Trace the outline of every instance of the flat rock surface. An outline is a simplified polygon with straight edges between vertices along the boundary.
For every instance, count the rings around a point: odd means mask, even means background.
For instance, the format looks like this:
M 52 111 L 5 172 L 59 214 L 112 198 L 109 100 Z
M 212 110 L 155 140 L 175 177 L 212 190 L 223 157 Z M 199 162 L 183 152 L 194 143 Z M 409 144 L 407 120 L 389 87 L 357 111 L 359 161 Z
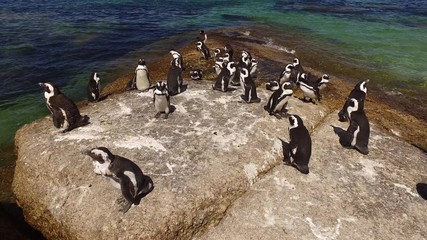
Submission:
M 225 93 L 212 90 L 210 82 L 190 82 L 185 92 L 171 98 L 174 111 L 168 119 L 154 118 L 155 112 L 152 100 L 152 92 L 131 91 L 110 96 L 102 101 L 83 108 L 81 112 L 90 116 L 91 124 L 63 134 L 53 127 L 50 116 L 23 127 L 17 134 L 18 157 L 13 185 L 17 201 L 23 208 L 27 221 L 38 229 L 48 238 L 60 239 L 121 238 L 166 239 L 181 238 L 186 239 L 220 221 L 228 207 L 257 181 L 261 175 L 281 163 L 283 157 L 281 139 L 288 135 L 288 120 L 270 116 L 263 108 L 271 92 L 259 88 L 261 103 L 247 104 L 240 101 L 241 89 Z M 94 174 L 90 157 L 81 154 L 81 150 L 105 146 L 113 153 L 133 160 L 154 181 L 155 189 L 144 198 L 139 206 L 134 206 L 125 214 L 119 213 L 116 201 L 122 193 L 102 177 Z M 301 115 L 309 129 L 313 129 L 327 114 L 323 106 L 303 102 L 296 98 L 291 98 L 288 106 L 289 112 Z
M 371 123 L 370 154 L 363 155 L 352 149 L 346 149 L 340 146 L 338 133 L 348 127 L 348 123 L 342 123 L 337 120 L 337 111 L 328 116 L 312 133 L 313 145 L 313 152 L 310 164 L 310 173 L 304 176 L 290 166 L 277 166 L 268 173 L 228 209 L 227 214 L 218 226 L 197 239 L 427 239 L 427 224 L 426 201 L 418 195 L 415 184 L 427 181 L 426 155 L 418 149 L 384 133 Z

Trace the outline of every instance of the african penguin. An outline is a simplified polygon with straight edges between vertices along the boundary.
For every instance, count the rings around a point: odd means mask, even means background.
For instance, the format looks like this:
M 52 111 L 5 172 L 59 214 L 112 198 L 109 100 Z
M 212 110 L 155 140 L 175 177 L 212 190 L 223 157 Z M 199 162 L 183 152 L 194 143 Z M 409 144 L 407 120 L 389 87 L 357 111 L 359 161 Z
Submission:
M 304 70 L 301 64 L 299 59 L 298 58 L 294 58 L 292 63 L 294 67 L 292 72 L 293 74 L 291 76 L 291 80 L 296 83 L 298 80 L 301 74 L 304 73 Z
M 138 65 L 135 70 L 134 80 L 137 89 L 142 91 L 146 91 L 151 88 L 151 83 L 147 66 L 146 67 L 146 63 L 144 59 L 139 59 L 138 64 Z
M 190 70 L 190 75 L 191 79 L 196 80 L 201 80 L 202 78 L 202 71 L 200 69 L 196 69 L 191 71 Z
M 251 76 L 250 75 L 249 70 L 243 67 L 240 73 L 240 79 L 243 84 L 244 88 L 244 95 L 241 95 L 241 98 L 247 103 L 258 103 L 262 100 L 259 98 L 258 98 L 256 90 L 256 86 Z
M 207 46 L 202 41 L 198 41 L 197 44 L 197 50 L 201 52 L 202 56 L 205 60 L 207 60 L 211 58 L 210 52 Z
M 62 132 L 66 132 L 79 127 L 89 124 L 89 118 L 87 115 L 81 116 L 79 110 L 74 102 L 69 98 L 62 93 L 54 84 L 50 83 L 38 83 L 44 90 L 44 94 L 47 106 L 51 113 L 54 126 L 57 128 L 62 129 Z
M 280 84 L 283 84 L 285 82 L 290 82 L 291 80 L 292 69 L 294 69 L 294 68 L 293 64 L 287 64 L 284 69 L 280 75 L 279 80 Z
M 87 90 L 87 97 L 89 102 L 95 102 L 99 100 L 100 96 L 100 92 L 101 88 L 100 83 L 100 79 L 99 75 L 95 72 L 93 73 L 92 73 L 88 83 Z
M 257 78 L 257 70 L 258 62 L 257 60 L 252 58 L 251 61 L 249 69 L 250 73 L 250 74 L 254 80 L 255 79 Z
M 170 98 L 166 84 L 162 81 L 158 81 L 160 82 L 157 82 L 156 87 L 154 91 L 153 100 L 155 108 L 157 112 L 154 118 L 158 118 L 163 112 L 165 114 L 163 119 L 167 119 L 170 112 Z
M 350 120 L 350 124 L 347 130 L 348 141 L 352 147 L 353 147 L 363 154 L 369 154 L 368 145 L 370 133 L 370 125 L 363 108 L 360 107 L 358 100 L 354 98 L 349 98 L 346 111 Z
M 183 82 L 182 73 L 182 69 L 179 64 L 179 59 L 175 58 L 172 63 L 169 69 L 167 79 L 167 87 L 168 91 L 171 96 L 178 94 L 181 92 L 181 87 Z
M 239 67 L 242 67 L 250 69 L 252 58 L 251 54 L 247 51 L 243 50 L 241 56 L 239 63 Z
M 347 114 L 347 104 L 350 102 L 346 101 L 351 98 L 355 98 L 358 102 L 358 108 L 360 109 L 364 109 L 364 105 L 365 99 L 367 95 L 367 89 L 366 85 L 369 81 L 369 79 L 367 79 L 367 80 L 359 82 L 350 93 L 346 100 L 342 109 L 338 114 L 339 118 L 339 121 L 344 122 L 349 120 L 349 116 Z
M 121 212 L 126 213 L 132 205 L 139 205 L 142 198 L 153 190 L 154 186 L 150 177 L 143 174 L 140 168 L 132 161 L 128 159 L 111 153 L 110 150 L 105 147 L 98 147 L 85 151 L 83 153 L 91 157 L 95 173 L 109 178 L 115 182 L 116 182 L 115 187 L 118 183 L 124 198 L 118 199 L 119 206 Z
M 214 60 L 217 61 L 221 56 L 222 58 L 223 53 L 224 53 L 221 48 L 215 48 L 214 53 Z
M 309 168 L 308 166 L 311 155 L 312 147 L 312 143 L 310 135 L 301 118 L 297 115 L 291 115 L 288 117 L 289 123 L 289 128 L 288 126 L 290 139 L 289 145 L 290 147 L 289 155 L 285 154 L 284 159 L 284 164 L 293 166 L 297 169 L 302 173 L 307 174 L 309 173 Z
M 328 74 L 323 74 L 322 77 L 319 78 L 316 83 L 317 83 L 319 90 L 321 91 L 326 87 L 329 82 L 330 78 Z
M 316 103 L 315 100 L 320 101 L 321 99 L 320 92 L 318 87 L 317 84 L 312 82 L 308 81 L 309 78 L 309 74 L 307 73 L 302 73 L 297 80 L 297 85 L 299 86 L 303 93 L 303 98 L 302 100 L 306 101 L 306 98 L 309 98 L 309 101 Z
M 214 69 L 216 74 L 219 75 L 221 72 L 221 70 L 224 66 L 224 62 L 222 57 L 220 57 L 216 60 L 215 61 Z
M 274 91 L 278 90 L 280 87 L 280 83 L 276 80 L 270 80 L 268 81 L 267 81 L 265 85 L 267 90 Z
M 266 106 L 264 106 L 264 109 L 269 112 L 269 115 L 277 115 L 275 116 L 280 118 L 280 116 L 283 112 L 284 109 L 287 104 L 289 99 L 292 95 L 293 94 L 292 85 L 290 82 L 284 82 L 278 90 L 274 91 L 270 97 Z
M 228 88 L 230 79 L 235 72 L 236 71 L 236 67 L 234 62 L 228 62 L 226 66 L 227 67 L 222 68 L 221 72 L 218 77 L 215 83 L 216 84 L 211 85 L 214 90 L 218 90 L 224 92 L 228 91 Z

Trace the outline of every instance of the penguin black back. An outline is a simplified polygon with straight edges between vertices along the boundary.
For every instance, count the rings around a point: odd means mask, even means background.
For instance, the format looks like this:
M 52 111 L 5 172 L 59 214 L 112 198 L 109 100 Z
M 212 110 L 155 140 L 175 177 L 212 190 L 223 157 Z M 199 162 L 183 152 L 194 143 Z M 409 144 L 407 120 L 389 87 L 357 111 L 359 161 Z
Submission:
M 288 117 L 289 123 L 290 149 L 289 156 L 285 156 L 285 163 L 293 166 L 301 172 L 305 174 L 309 174 L 309 169 L 308 165 L 311 157 L 312 147 L 312 143 L 310 135 L 301 118 L 297 115 L 291 115 Z
M 364 104 L 367 94 L 368 89 L 367 89 L 366 85 L 369 81 L 369 79 L 363 81 L 361 81 L 355 85 L 354 89 L 351 91 L 345 102 L 343 107 L 338 114 L 339 120 L 340 121 L 342 122 L 349 121 L 349 117 L 347 111 L 349 101 L 348 100 L 352 98 L 356 99 L 358 103 L 358 109 L 364 110 Z
M 100 79 L 99 75 L 95 72 L 93 73 L 92 73 L 88 83 L 87 90 L 87 97 L 89 102 L 95 102 L 99 100 L 100 94 Z

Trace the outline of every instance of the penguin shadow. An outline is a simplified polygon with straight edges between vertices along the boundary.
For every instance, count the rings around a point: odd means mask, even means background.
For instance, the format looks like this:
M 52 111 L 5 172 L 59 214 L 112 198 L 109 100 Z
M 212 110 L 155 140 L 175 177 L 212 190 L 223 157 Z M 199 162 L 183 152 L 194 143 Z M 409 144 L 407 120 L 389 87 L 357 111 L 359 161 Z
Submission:
M 416 185 L 416 189 L 419 195 L 425 200 L 427 200 L 427 184 L 425 183 L 417 183 Z
M 339 142 L 341 145 L 342 146 L 346 148 L 351 148 L 351 144 L 348 142 L 347 137 L 347 131 L 339 127 L 338 127 L 331 125 L 330 125 L 333 129 L 335 134 L 339 137 Z
M 142 199 L 143 198 L 153 191 L 154 187 L 154 184 L 150 176 L 144 175 L 143 178 L 144 178 L 143 181 L 148 184 L 147 185 L 146 189 L 143 189 L 142 193 L 136 196 L 135 199 L 135 205 L 139 205 Z

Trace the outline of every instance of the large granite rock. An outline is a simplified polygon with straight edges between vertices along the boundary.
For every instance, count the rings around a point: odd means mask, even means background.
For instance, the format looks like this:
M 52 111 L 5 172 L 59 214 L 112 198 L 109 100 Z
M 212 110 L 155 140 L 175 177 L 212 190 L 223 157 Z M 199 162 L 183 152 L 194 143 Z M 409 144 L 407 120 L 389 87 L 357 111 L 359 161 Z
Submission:
M 385 133 L 374 124 L 371 124 L 370 155 L 363 155 L 352 149 L 344 149 L 339 142 L 339 133 L 348 127 L 348 123 L 342 123 L 337 120 L 337 111 L 324 119 L 321 125 L 316 128 L 312 135 L 313 143 L 313 153 L 310 164 L 311 168 L 309 175 L 303 175 L 294 169 L 287 166 L 276 166 L 258 182 L 241 198 L 235 202 L 219 225 L 197 239 L 344 239 L 427 239 L 427 224 L 426 201 L 417 194 L 416 184 L 427 181 L 426 155 L 420 150 Z
M 171 98 L 171 102 L 175 109 L 168 119 L 154 119 L 155 111 L 152 102 L 152 92 L 133 91 L 112 95 L 100 102 L 88 105 L 80 111 L 90 116 L 91 124 L 63 134 L 53 127 L 50 116 L 25 126 L 16 134 L 16 144 L 18 152 L 13 188 L 18 202 L 23 209 L 27 221 L 50 239 L 187 239 L 219 222 L 232 203 L 246 192 L 261 176 L 282 163 L 282 139 L 287 139 L 288 120 L 271 117 L 263 108 L 271 92 L 259 89 L 259 95 L 262 100 L 260 104 L 247 104 L 240 101 L 241 89 L 226 93 L 211 90 L 210 82 L 191 82 L 185 92 Z M 103 145 L 116 154 L 131 159 L 154 181 L 155 189 L 144 198 L 139 206 L 134 206 L 125 214 L 119 213 L 116 201 L 122 194 L 102 177 L 94 174 L 90 157 L 81 154 L 81 150 Z M 292 98 L 288 106 L 289 112 L 302 116 L 310 131 L 328 114 L 326 108 Z

